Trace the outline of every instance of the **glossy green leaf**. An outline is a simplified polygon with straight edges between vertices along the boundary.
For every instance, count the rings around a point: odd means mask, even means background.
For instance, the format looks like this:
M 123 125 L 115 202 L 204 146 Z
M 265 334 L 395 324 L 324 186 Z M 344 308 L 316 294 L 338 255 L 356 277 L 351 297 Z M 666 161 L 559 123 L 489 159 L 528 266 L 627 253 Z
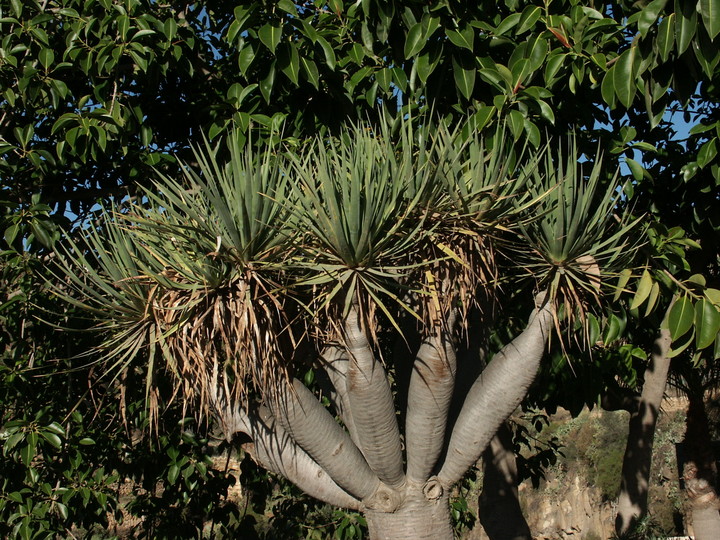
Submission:
M 499 36 L 504 34 L 518 25 L 522 16 L 522 13 L 512 13 L 504 19 L 501 22 L 495 29 L 495 34 Z
M 34 219 L 30 225 L 32 233 L 37 240 L 44 246 L 51 249 L 53 243 L 52 236 L 50 232 L 44 225 L 40 220 Z
M 282 28 L 278 25 L 270 24 L 266 24 L 258 30 L 258 36 L 261 42 L 274 54 L 278 44 L 279 44 L 282 34 Z
M 256 54 L 251 45 L 248 44 L 243 47 L 238 55 L 238 66 L 242 74 L 246 75 L 247 71 L 255 58 Z
M 495 107 L 491 106 L 481 106 L 472 118 L 475 123 L 475 130 L 479 132 L 483 130 L 483 129 L 491 120 L 496 111 Z
M 699 0 L 700 11 L 704 25 L 711 39 L 714 39 L 720 32 L 720 0 Z
M 170 40 L 174 40 L 177 34 L 178 25 L 174 18 L 168 18 L 163 25 L 163 33 L 165 34 L 166 38 Z
M 324 37 L 318 36 L 317 42 L 322 49 L 325 56 L 327 66 L 332 70 L 334 70 L 336 65 L 336 58 L 335 53 L 333 49 Z
M 547 59 L 547 63 L 545 68 L 544 77 L 546 83 L 549 87 L 552 84 L 560 69 L 562 67 L 567 55 L 563 53 L 564 54 L 555 54 L 551 56 Z
M 697 27 L 697 15 L 695 2 L 675 0 L 675 12 L 676 16 L 675 37 L 678 55 L 686 51 L 695 35 Z
M 694 307 L 691 299 L 687 297 L 682 297 L 675 302 L 670 310 L 668 317 L 668 325 L 673 341 L 677 340 L 687 333 L 692 327 L 694 319 Z
M 649 29 L 655 22 L 668 0 L 654 0 L 642 8 L 638 22 L 638 28 L 640 35 L 644 37 L 647 33 Z
M 608 318 L 606 329 L 603 341 L 606 345 L 608 345 L 615 341 L 623 332 L 625 327 L 625 323 L 617 315 L 613 313 Z
M 524 120 L 524 127 L 525 135 L 529 143 L 535 148 L 539 148 L 541 144 L 541 134 L 539 129 L 536 124 L 526 117 Z
M 644 169 L 642 165 L 635 160 L 630 158 L 625 158 L 625 163 L 629 168 L 632 174 L 634 179 L 638 181 L 642 180 L 644 173 Z
M 476 75 L 476 71 L 474 67 L 466 66 L 462 60 L 458 60 L 454 55 L 452 61 L 454 78 L 456 86 L 462 95 L 469 100 L 472 95 L 474 87 Z
M 533 28 L 536 23 L 542 14 L 542 10 L 540 6 L 531 6 L 526 7 L 523 11 L 520 18 L 516 32 L 518 36 Z
M 156 33 L 154 30 L 150 29 L 141 29 L 136 32 L 133 36 L 130 41 L 135 41 L 142 37 L 150 35 L 154 35 Z
M 636 293 L 630 306 L 630 309 L 637 309 L 643 304 L 648 297 L 651 291 L 653 282 L 651 274 L 648 270 L 644 270 L 638 285 Z
M 630 279 L 632 275 L 632 271 L 629 269 L 623 269 L 619 274 L 615 292 L 613 298 L 614 302 L 618 300 L 623 292 L 625 292 L 625 288 Z
M 297 9 L 294 2 L 291 0 L 279 0 L 277 4 L 279 8 L 288 13 L 294 17 L 297 17 L 298 15 Z
M 614 108 L 616 102 L 616 98 L 614 84 L 614 72 L 615 66 L 613 65 L 605 74 L 602 81 L 601 86 L 601 94 L 604 101 L 612 108 Z
M 652 286 L 650 294 L 649 294 L 645 311 L 645 315 L 646 317 L 650 315 L 654 309 L 656 305 L 660 292 L 660 285 L 658 282 L 654 282 Z
M 703 144 L 698 153 L 697 159 L 697 163 L 698 167 L 703 168 L 707 165 L 712 162 L 717 155 L 718 151 L 717 147 L 718 145 L 718 139 L 715 137 Z
M 62 446 L 62 442 L 59 436 L 53 433 L 49 432 L 41 432 L 41 437 L 45 439 L 49 443 L 56 449 L 60 449 Z
M 677 344 L 673 343 L 671 350 L 667 356 L 670 358 L 674 358 L 676 357 L 685 351 L 693 344 L 694 340 L 693 336 L 691 334 L 683 343 Z
M 675 13 L 673 13 L 665 17 L 664 17 L 659 26 L 656 41 L 660 57 L 663 62 L 667 62 L 675 43 Z
M 524 79 L 527 74 L 529 62 L 527 59 L 523 58 L 516 62 L 514 64 L 511 69 L 512 77 L 512 85 L 513 91 L 519 88 L 524 81 Z
M 502 76 L 498 70 L 494 68 L 486 68 L 480 69 L 478 73 L 482 79 L 491 84 L 499 91 L 503 93 L 503 94 L 510 93 L 511 87 L 509 82 Z M 504 96 L 495 96 L 500 98 L 504 98 Z
M 591 313 L 587 315 L 588 329 L 587 327 L 588 335 L 588 343 L 593 345 L 597 342 L 600 337 L 600 324 L 596 316 Z
M 310 83 L 317 89 L 319 88 L 319 84 L 320 80 L 319 73 L 317 66 L 314 61 L 304 56 L 300 56 L 300 61 L 302 68 L 303 72 Z
M 472 52 L 474 48 L 474 30 L 471 26 L 467 26 L 462 31 L 458 31 L 447 29 L 445 31 L 446 35 L 451 42 L 458 47 L 466 49 Z
M 300 60 L 297 48 L 293 44 L 288 44 L 282 54 L 278 61 L 282 71 L 296 86 L 299 82 L 300 64 Z
M 407 76 L 404 70 L 400 67 L 395 67 L 391 69 L 392 77 L 392 82 L 403 92 L 407 92 L 408 82 Z
M 551 106 L 546 102 L 542 100 L 537 100 L 541 112 L 541 116 L 549 122 L 554 125 L 555 121 L 555 116 Z
M 633 46 L 622 54 L 612 69 L 613 73 L 613 78 L 612 80 L 614 92 L 620 102 L 626 107 L 631 107 L 636 91 L 637 55 L 637 47 Z
M 44 48 L 38 53 L 38 58 L 43 67 L 47 69 L 53 64 L 55 56 L 52 50 L 48 48 Z
M 274 61 L 265 78 L 261 81 L 259 85 L 261 93 L 268 104 L 270 101 L 270 96 L 272 92 L 275 80 L 276 71 L 276 67 Z
M 35 445 L 27 444 L 21 448 L 20 453 L 21 461 L 26 467 L 30 465 L 36 454 L 35 452 L 36 450 Z
M 167 478 L 170 485 L 174 485 L 177 480 L 179 475 L 181 471 L 177 464 L 172 464 L 168 470 Z
M 430 75 L 434 70 L 438 64 L 438 61 L 431 62 L 430 57 L 430 52 L 425 52 L 417 57 L 415 66 L 416 66 L 418 76 L 423 83 L 426 83 Z
M 718 308 L 720 308 L 720 290 L 712 288 L 708 288 L 704 290 L 704 296 Z
M 518 140 L 522 134 L 524 130 L 525 124 L 525 116 L 519 111 L 515 110 L 511 110 L 508 114 L 508 121 L 510 128 L 515 140 Z
M 715 340 L 717 335 L 720 330 L 720 313 L 711 302 L 704 299 L 699 299 L 695 305 L 695 315 L 694 319 L 695 329 L 696 347 L 698 350 L 703 349 L 711 345 Z
M 421 23 L 417 23 L 411 27 L 407 34 L 404 49 L 404 57 L 408 59 L 413 57 L 421 51 L 425 43 L 425 40 L 423 32 L 423 27 Z
M 383 68 L 375 73 L 375 78 L 380 86 L 385 92 L 389 91 L 390 85 L 392 81 L 392 71 L 387 68 Z

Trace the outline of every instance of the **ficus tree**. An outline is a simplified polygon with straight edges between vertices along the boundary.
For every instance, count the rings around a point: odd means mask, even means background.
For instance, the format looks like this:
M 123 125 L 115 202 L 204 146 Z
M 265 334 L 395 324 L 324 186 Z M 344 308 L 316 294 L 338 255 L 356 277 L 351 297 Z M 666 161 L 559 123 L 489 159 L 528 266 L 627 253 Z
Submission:
M 627 235 L 635 224 L 623 210 L 615 176 L 604 173 L 600 159 L 581 167 L 572 142 L 539 151 L 519 151 L 500 133 L 486 140 L 426 119 L 415 129 L 406 121 L 354 125 L 336 138 L 317 137 L 296 146 L 269 146 L 259 153 L 241 145 L 235 132 L 228 137 L 229 162 L 220 162 L 216 146 L 196 149 L 197 168 L 185 168 L 183 180 L 160 176 L 142 202 L 119 203 L 59 254 L 57 293 L 90 314 L 100 335 L 95 358 L 110 373 L 143 365 L 150 408 L 160 379 L 169 378 L 188 407 L 221 425 L 228 439 L 239 433 L 249 439 L 244 448 L 265 468 L 288 478 L 307 493 L 328 503 L 364 512 L 372 538 L 452 538 L 447 498 L 452 488 L 477 461 L 504 420 L 518 407 L 534 378 L 551 335 L 574 321 L 581 321 L 604 300 L 607 273 L 627 265 L 635 244 Z M 315 377 L 300 377 L 311 367 Z

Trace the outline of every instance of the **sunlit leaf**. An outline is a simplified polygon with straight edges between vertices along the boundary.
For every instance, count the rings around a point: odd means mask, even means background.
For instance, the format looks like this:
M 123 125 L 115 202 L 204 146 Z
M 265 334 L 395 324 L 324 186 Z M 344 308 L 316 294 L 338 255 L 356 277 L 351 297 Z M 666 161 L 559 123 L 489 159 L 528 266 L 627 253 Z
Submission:
M 704 299 L 699 299 L 695 305 L 695 314 L 694 321 L 695 327 L 696 349 L 703 349 L 711 345 L 714 341 L 720 328 L 720 313 L 711 302 Z
M 691 299 L 687 297 L 682 297 L 675 302 L 670 310 L 668 317 L 668 325 L 673 341 L 677 340 L 687 333 L 692 328 L 694 317 L 694 307 Z

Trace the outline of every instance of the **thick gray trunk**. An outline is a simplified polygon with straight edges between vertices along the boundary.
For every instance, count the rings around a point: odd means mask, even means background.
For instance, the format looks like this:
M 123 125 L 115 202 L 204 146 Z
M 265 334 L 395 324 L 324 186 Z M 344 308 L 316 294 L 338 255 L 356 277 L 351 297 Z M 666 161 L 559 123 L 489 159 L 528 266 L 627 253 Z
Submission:
M 437 493 L 438 498 L 434 498 L 433 494 L 429 497 L 424 493 L 421 485 L 407 482 L 403 502 L 395 512 L 385 512 L 369 511 L 365 513 L 369 531 L 369 540 L 453 540 L 454 536 L 450 518 L 448 498 L 447 492 Z
M 512 433 L 507 423 L 503 423 L 488 447 L 483 454 L 483 488 L 480 496 L 479 507 L 479 520 L 490 540 L 531 540 L 531 533 L 528 525 L 522 513 L 518 498 L 518 476 L 516 459 L 512 443 Z
M 402 448 L 392 392 L 383 366 L 375 357 L 361 324 L 358 311 L 352 307 L 345 324 L 345 338 L 350 360 L 348 367 L 346 385 L 347 397 L 351 410 L 362 412 L 353 416 L 353 422 L 360 448 L 371 469 L 383 483 L 393 487 L 400 487 L 405 481 L 403 466 Z
M 446 458 L 438 477 L 443 486 L 450 486 L 459 481 L 468 469 L 476 462 L 495 434 L 497 429 L 519 405 L 536 375 L 542 358 L 553 319 L 551 307 L 547 304 L 533 311 L 527 326 L 523 332 L 496 354 L 480 375 L 469 391 L 454 427 L 448 446 Z
M 451 322 L 446 329 L 439 328 L 436 334 L 423 342 L 414 363 L 409 385 L 406 422 L 406 434 L 407 474 L 409 480 L 418 483 L 424 483 L 430 476 L 441 454 L 443 448 L 449 410 L 455 385 L 456 365 L 456 356 L 451 337 L 453 316 Z
M 625 534 L 633 528 L 648 513 L 648 494 L 653 443 L 658 414 L 664 393 L 671 359 L 667 356 L 672 341 L 668 329 L 662 329 L 655 341 L 650 363 L 646 369 L 641 397 L 630 417 L 628 438 L 622 466 L 621 485 L 615 526 L 618 536 Z

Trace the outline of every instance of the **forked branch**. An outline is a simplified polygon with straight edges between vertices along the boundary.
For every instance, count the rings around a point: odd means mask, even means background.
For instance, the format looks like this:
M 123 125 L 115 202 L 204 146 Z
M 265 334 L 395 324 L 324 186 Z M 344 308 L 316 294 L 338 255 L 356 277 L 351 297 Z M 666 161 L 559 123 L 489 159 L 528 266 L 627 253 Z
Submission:
M 355 510 L 360 509 L 360 501 L 338 486 L 322 468 L 292 440 L 290 436 L 277 422 L 268 409 L 262 407 L 255 416 L 246 416 L 244 432 L 252 439 L 252 443 L 248 443 L 242 446 L 260 465 L 270 471 L 283 476 L 309 495 L 329 504 Z
M 363 456 L 346 431 L 339 425 L 328 411 L 300 381 L 294 379 L 279 399 L 271 403 L 272 414 L 298 445 L 310 455 L 330 476 L 337 484 L 359 500 L 368 498 L 376 492 L 380 484 L 378 477 L 369 467 Z

